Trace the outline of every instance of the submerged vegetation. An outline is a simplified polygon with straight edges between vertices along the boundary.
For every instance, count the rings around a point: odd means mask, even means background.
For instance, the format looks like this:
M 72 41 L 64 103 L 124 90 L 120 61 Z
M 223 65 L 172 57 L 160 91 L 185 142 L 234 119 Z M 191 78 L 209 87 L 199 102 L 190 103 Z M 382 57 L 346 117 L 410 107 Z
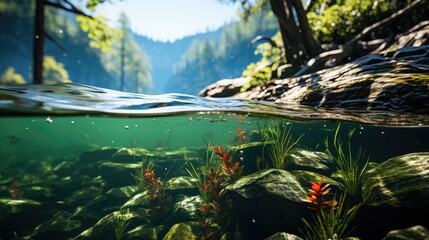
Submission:
M 391 144 L 404 144 L 408 139 L 394 138 L 396 128 L 382 129 L 383 135 L 378 127 L 364 127 L 348 123 L 316 122 L 287 124 L 283 121 L 250 116 L 222 115 L 222 121 L 215 121 L 219 116 L 192 115 L 192 122 L 190 116 L 178 116 L 156 119 L 69 117 L 33 118 L 2 120 L 3 126 L 20 126 L 12 130 L 7 129 L 2 139 L 4 147 L 0 149 L 1 165 L 0 194 L 0 223 L 9 227 L 0 229 L 0 238 L 13 239 L 12 228 L 19 237 L 30 237 L 34 239 L 134 239 L 138 238 L 159 239 L 219 239 L 233 237 L 248 239 L 264 239 L 281 232 L 308 239 L 344 238 L 352 235 L 364 239 L 382 239 L 391 230 L 411 224 L 421 224 L 416 216 L 423 216 L 427 213 L 421 206 L 426 202 L 414 199 L 417 193 L 424 197 L 426 179 L 425 166 L 427 159 L 426 146 L 420 141 L 400 150 L 408 154 L 403 158 L 385 159 L 389 165 L 413 174 L 400 177 L 400 184 L 388 174 L 388 182 L 382 177 L 384 162 L 368 170 L 368 158 L 356 158 L 354 152 L 365 145 L 367 139 L 380 142 L 376 150 L 369 148 L 371 154 L 378 154 L 377 159 L 382 159 L 386 151 L 392 151 Z M 93 134 L 101 144 L 72 148 L 70 156 L 65 151 L 74 144 L 81 144 L 84 134 Z M 35 130 L 50 135 L 44 139 L 45 149 L 32 139 Z M 353 132 L 344 129 L 360 128 L 359 136 L 352 139 Z M 157 146 L 156 141 L 164 142 L 167 137 L 171 145 Z M 410 149 L 419 148 L 419 154 L 409 154 Z M 368 225 L 368 218 L 375 219 L 377 223 Z M 391 222 L 399 219 L 407 219 L 407 223 Z M 208 139 L 205 145 L 194 139 Z M 21 217 L 31 213 L 31 221 Z M 383 194 L 386 188 L 394 196 Z M 30 140 L 36 145 L 28 149 Z M 323 141 L 328 149 L 323 153 Z M 268 170 L 261 161 L 268 162 Z M 416 187 L 416 179 L 423 184 Z M 412 207 L 419 211 L 407 212 Z M 401 151 L 389 154 L 402 155 Z M 64 137 L 68 142 L 58 140 Z M 77 128 L 85 129 L 81 133 Z M 410 129 L 401 129 L 407 133 Z
M 260 130 L 260 134 L 262 138 L 263 146 L 263 150 L 262 156 L 264 156 L 264 152 L 268 145 L 269 150 L 269 154 L 273 167 L 279 169 L 287 169 L 289 163 L 288 159 L 290 151 L 297 145 L 304 134 L 302 134 L 295 140 L 292 135 L 291 130 L 293 126 L 282 122 L 275 127 L 267 126 Z
M 353 229 L 350 225 L 354 219 L 359 210 L 362 205 L 360 204 L 350 207 L 348 205 L 346 199 L 346 194 L 342 194 L 339 198 L 338 203 L 334 208 L 331 204 L 331 209 L 328 211 L 324 211 L 327 209 L 320 209 L 315 212 L 313 216 L 311 221 L 307 220 L 303 218 L 302 221 L 304 225 L 303 234 L 305 235 L 305 239 L 314 240 L 341 239 L 349 235 Z M 334 197 L 330 202 L 332 203 L 337 202 Z
M 330 146 L 330 142 L 328 138 L 325 141 L 326 150 L 328 154 L 332 156 L 335 161 L 337 171 L 333 177 L 337 178 L 344 186 L 347 192 L 358 199 L 362 198 L 361 194 L 361 190 L 363 178 L 364 175 L 367 170 L 369 161 L 369 157 L 365 158 L 365 155 L 360 147 L 357 154 L 353 155 L 352 148 L 351 139 L 355 130 L 351 130 L 348 135 L 348 142 L 344 143 L 339 136 L 340 132 L 341 125 L 339 124 L 336 129 L 334 136 L 332 140 L 333 150 Z

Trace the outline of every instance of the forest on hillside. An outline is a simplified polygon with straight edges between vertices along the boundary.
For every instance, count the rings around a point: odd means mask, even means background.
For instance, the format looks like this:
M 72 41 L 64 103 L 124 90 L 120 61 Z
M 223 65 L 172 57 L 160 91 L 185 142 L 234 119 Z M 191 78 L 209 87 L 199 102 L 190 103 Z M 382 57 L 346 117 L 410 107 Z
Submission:
M 259 59 L 255 52 L 256 46 L 249 44 L 256 35 L 273 36 L 277 31 L 277 24 L 273 15 L 267 11 L 252 15 L 248 21 L 234 22 L 212 32 L 201 33 L 171 42 L 158 42 L 130 31 L 128 18 L 124 13 L 115 27 L 105 26 L 106 19 L 95 11 L 91 12 L 96 20 L 47 5 L 44 9 L 45 19 L 44 27 L 46 35 L 44 42 L 43 61 L 43 82 L 48 84 L 72 82 L 132 92 L 149 93 L 157 93 L 174 92 L 196 94 L 205 86 L 220 79 L 240 77 L 247 65 Z M 6 24 L 1 25 L 0 45 L 3 53 L 0 57 L 0 81 L 4 84 L 21 84 L 33 82 L 33 42 L 35 23 L 35 1 L 23 0 L 0 0 L 0 21 Z
M 240 14 L 242 20 L 228 24 L 218 30 L 186 37 L 172 42 L 158 42 L 130 31 L 128 19 L 124 13 L 114 27 L 106 25 L 107 19 L 97 13 L 96 8 L 98 4 L 115 4 L 115 1 L 94 0 L 80 1 L 81 10 L 66 0 L 54 1 L 30 0 L 0 0 L 0 48 L 3 52 L 0 56 L 0 82 L 4 84 L 20 84 L 33 82 L 35 69 L 43 63 L 43 83 L 72 82 L 132 92 L 147 93 L 161 93 L 172 92 L 196 94 L 205 87 L 221 79 L 245 77 L 250 80 L 240 89 L 244 91 L 255 86 L 259 86 L 272 79 L 289 77 L 313 72 L 324 67 L 338 65 L 357 58 L 375 49 L 428 17 L 429 13 L 426 0 L 396 0 L 392 1 L 382 0 L 373 1 L 365 0 L 259 0 L 255 1 L 241 0 L 219 0 L 219 2 L 240 2 L 242 6 Z M 43 60 L 33 61 L 34 43 L 36 2 L 44 2 L 44 41 Z M 384 19 L 397 15 L 397 17 L 383 23 Z
M 44 83 L 61 83 L 70 82 L 134 92 L 150 92 L 152 87 L 152 80 L 148 58 L 144 51 L 135 41 L 128 27 L 129 23 L 126 16 L 122 15 L 117 27 L 113 29 L 108 29 L 117 39 L 104 49 L 86 32 L 90 28 L 100 27 L 82 17 L 55 7 L 44 6 L 44 29 L 46 36 L 44 43 L 45 47 L 43 53 L 43 73 Z M 35 21 L 35 1 L 23 0 L 0 0 L 0 17 L 1 25 L 0 44 L 1 48 L 0 63 L 1 83 L 16 84 L 31 83 L 33 79 L 33 45 Z M 125 84 L 121 85 L 121 78 L 126 79 Z M 103 20 L 102 15 L 97 18 Z M 122 55 L 124 59 L 121 64 Z M 92 34 L 97 33 L 93 30 Z

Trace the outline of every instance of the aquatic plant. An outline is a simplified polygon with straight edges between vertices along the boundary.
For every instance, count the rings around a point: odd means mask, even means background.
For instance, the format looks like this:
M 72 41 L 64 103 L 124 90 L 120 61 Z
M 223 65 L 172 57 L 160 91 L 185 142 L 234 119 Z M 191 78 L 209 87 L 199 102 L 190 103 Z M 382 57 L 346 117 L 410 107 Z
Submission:
M 354 132 L 354 129 L 349 132 L 348 137 L 347 149 L 344 148 L 343 143 L 339 136 L 340 129 L 341 125 L 338 123 L 333 139 L 333 151 L 330 150 L 329 141 L 326 137 L 325 144 L 327 153 L 332 156 L 335 161 L 336 168 L 337 172 L 333 175 L 345 186 L 347 192 L 356 198 L 361 199 L 361 188 L 364 174 L 367 170 L 368 165 L 369 161 L 369 156 L 364 161 L 365 155 L 361 148 L 354 157 L 352 153 L 351 142 L 351 138 Z
M 148 167 L 145 169 L 144 180 L 144 187 L 148 192 L 148 197 L 149 215 L 152 221 L 154 221 L 168 217 L 172 207 L 172 199 L 170 195 L 165 190 L 160 178 L 156 178 L 155 171 Z
M 234 162 L 232 157 L 229 155 L 229 151 L 225 152 L 225 148 L 224 146 L 220 147 L 212 146 L 211 148 L 222 162 L 220 165 L 223 173 L 225 173 L 230 179 L 234 181 L 238 179 L 241 175 L 243 171 L 244 167 L 242 164 L 240 167 L 240 162 Z
M 362 205 L 362 203 L 355 205 L 351 208 L 347 208 L 347 204 L 345 202 L 347 194 L 342 194 L 339 199 L 335 207 L 332 206 L 330 212 L 322 208 L 316 211 L 312 217 L 312 221 L 309 221 L 304 218 L 301 219 L 305 228 L 301 231 L 305 237 L 303 239 L 314 240 L 324 240 L 332 238 L 336 235 L 339 239 L 345 237 L 354 229 L 349 227 L 352 221 L 356 215 L 358 211 Z M 330 202 L 333 204 L 336 203 L 335 196 Z
M 149 160 L 146 158 L 140 162 L 140 167 L 137 169 L 135 174 L 130 173 L 131 175 L 134 179 L 139 191 L 140 191 L 144 190 L 145 180 L 145 170 L 148 168 L 153 169 L 154 165 L 154 161 L 153 160 Z
M 327 188 L 331 185 L 326 183 L 323 187 L 323 176 L 319 181 L 318 183 L 311 181 L 310 182 L 312 185 L 311 189 L 309 189 L 310 196 L 305 199 L 305 201 L 309 202 L 310 204 L 308 208 L 314 210 L 323 210 L 328 212 L 334 209 L 335 209 L 336 203 L 334 200 L 327 200 L 326 198 L 329 193 L 331 189 L 332 188 Z
M 260 130 L 260 133 L 262 137 L 263 145 L 264 145 L 262 150 L 264 155 L 266 145 L 270 144 L 269 154 L 273 167 L 279 169 L 287 169 L 288 163 L 287 159 L 290 152 L 298 143 L 304 134 L 301 134 L 295 141 L 291 133 L 291 124 L 289 127 L 283 123 L 279 123 L 278 127 L 273 127 L 265 126 L 264 129 Z
M 232 201 L 225 196 L 226 191 L 221 185 L 224 180 L 220 175 L 221 171 L 219 170 L 216 171 L 213 167 L 207 172 L 207 177 L 208 181 L 200 186 L 205 192 L 206 200 L 198 210 L 200 211 L 199 225 L 202 231 L 202 239 L 218 239 L 218 235 L 221 229 L 221 225 L 225 225 L 225 220 L 232 205 Z
M 206 154 L 204 162 L 203 170 L 201 171 L 197 170 L 194 165 L 190 162 L 190 164 L 189 162 L 190 168 L 186 168 L 186 170 L 191 177 L 197 180 L 197 185 L 200 195 L 202 198 L 204 202 L 210 202 L 209 196 L 210 198 L 210 196 L 204 188 L 202 188 L 203 184 L 205 184 L 207 179 L 205 170 L 206 171 L 210 170 L 211 168 L 216 169 L 217 169 L 219 165 L 218 165 L 216 160 L 214 157 L 214 153 L 215 152 L 211 151 L 210 144 L 210 142 L 208 142 L 206 150 Z
M 191 168 L 186 170 L 191 177 L 197 179 L 198 187 L 203 203 L 199 209 L 198 207 L 199 215 L 199 225 L 201 229 L 201 239 L 218 239 L 221 229 L 224 224 L 232 204 L 231 200 L 225 196 L 226 191 L 222 186 L 222 184 L 225 180 L 220 173 L 225 172 L 227 176 L 229 172 L 232 177 L 238 176 L 241 174 L 243 167 L 238 164 L 232 162 L 232 158 L 229 157 L 229 153 L 224 151 L 224 147 L 220 148 L 212 147 L 208 145 L 206 153 L 205 168 L 207 171 L 203 174 L 195 168 L 194 164 L 190 164 Z M 222 161 L 221 165 L 213 162 L 215 153 Z M 211 149 L 215 151 L 210 151 Z
M 231 143 L 234 145 L 240 144 L 248 142 L 249 139 L 247 135 L 245 130 L 239 127 L 236 130 L 235 138 L 233 139 Z

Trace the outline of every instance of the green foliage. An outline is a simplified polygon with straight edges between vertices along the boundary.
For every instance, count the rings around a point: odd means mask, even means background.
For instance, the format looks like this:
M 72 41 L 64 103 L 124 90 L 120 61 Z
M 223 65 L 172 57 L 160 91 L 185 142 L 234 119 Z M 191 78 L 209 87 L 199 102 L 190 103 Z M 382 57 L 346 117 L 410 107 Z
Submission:
M 26 13 L 24 8 L 23 7 L 19 2 L 15 1 L 1 1 L 0 4 L 0 14 L 4 14 L 13 13 L 17 15 L 14 15 L 21 18 L 24 17 Z
M 329 141 L 328 137 L 325 141 L 326 152 L 334 158 L 336 166 L 337 171 L 332 177 L 338 179 L 345 187 L 347 192 L 356 198 L 361 199 L 361 189 L 363 178 L 363 176 L 367 169 L 369 161 L 369 157 L 364 160 L 364 154 L 361 148 L 355 156 L 352 153 L 351 142 L 351 138 L 354 132 L 354 129 L 348 133 L 348 138 L 347 149 L 345 149 L 344 144 L 341 139 L 339 135 L 341 125 L 339 124 L 336 130 L 332 141 L 333 145 L 333 151 L 330 150 Z
M 15 85 L 16 84 L 25 84 L 26 82 L 22 76 L 14 71 L 16 70 L 12 67 L 8 67 L 5 72 L 4 72 L 0 78 L 0 83 L 5 84 Z
M 241 75 L 244 68 L 252 61 L 259 59 L 253 54 L 253 50 L 249 46 L 249 42 L 257 35 L 267 35 L 271 36 L 275 31 L 277 25 L 273 16 L 265 12 L 252 15 L 247 22 L 240 22 L 232 23 L 224 27 L 220 37 L 216 39 L 213 38 L 201 39 L 196 40 L 181 58 L 178 64 L 174 65 L 173 75 L 169 84 L 169 90 L 179 91 L 192 94 L 195 94 L 206 86 L 220 79 L 237 77 Z
M 296 146 L 304 134 L 300 135 L 297 140 L 294 140 L 291 131 L 292 126 L 282 123 L 278 123 L 280 124 L 276 127 L 265 126 L 264 129 L 260 130 L 260 133 L 262 137 L 263 145 L 262 154 L 264 155 L 266 145 L 270 144 L 269 145 L 269 154 L 273 167 L 279 169 L 287 169 L 289 162 L 287 161 L 289 156 L 290 151 Z
M 322 12 L 320 12 L 324 1 L 319 0 L 313 7 L 312 11 L 309 11 L 308 16 L 309 22 L 313 29 L 316 37 L 319 41 L 326 42 L 342 43 L 350 39 L 360 32 L 366 27 L 386 17 L 392 13 L 404 7 L 412 1 L 408 0 L 379 0 L 375 1 L 371 0 L 347 0 L 335 1 L 331 0 L 327 2 Z M 384 28 L 379 31 L 380 34 L 392 33 L 392 29 L 388 29 Z
M 129 29 L 129 23 L 125 14 L 122 14 L 119 21 L 121 28 L 117 30 L 121 32 L 119 41 L 114 42 L 109 50 L 105 52 L 101 55 L 101 60 L 107 71 L 115 78 L 116 88 L 119 88 L 120 84 L 121 70 L 121 54 L 124 54 L 124 77 L 125 81 L 123 90 L 134 92 L 150 92 L 152 88 L 152 81 L 151 68 L 147 54 L 138 46 Z
M 355 216 L 362 205 L 361 203 L 350 208 L 345 203 L 346 195 L 348 194 L 343 194 L 339 199 L 338 204 L 336 209 L 327 212 L 324 210 L 320 210 L 316 212 L 311 221 L 309 221 L 303 218 L 301 219 L 304 225 L 303 234 L 305 235 L 304 239 L 309 240 L 320 240 L 335 239 L 335 235 L 339 240 L 345 237 L 351 232 L 350 225 Z
M 50 84 L 65 83 L 71 82 L 67 71 L 62 63 L 58 63 L 52 56 L 44 56 L 43 68 L 44 74 L 44 83 Z
M 119 38 L 122 37 L 122 33 L 117 29 L 109 27 L 106 22 L 106 18 L 101 15 L 95 16 L 94 19 L 83 15 L 79 15 L 75 17 L 78 23 L 79 22 L 81 27 L 83 31 L 87 33 L 89 38 L 91 39 L 90 46 L 101 50 L 105 52 L 109 50 L 112 44 L 118 41 Z
M 190 168 L 186 168 L 186 170 L 190 176 L 191 177 L 197 180 L 197 182 L 196 183 L 201 197 L 205 203 L 210 202 L 212 201 L 210 193 L 206 191 L 203 187 L 203 186 L 207 181 L 206 174 L 209 170 L 211 168 L 218 170 L 219 166 L 215 157 L 214 158 L 215 153 L 211 150 L 211 146 L 209 141 L 206 150 L 206 154 L 203 168 L 201 168 L 197 170 L 193 164 L 189 163 L 190 164 Z
M 242 75 L 250 79 L 249 82 L 242 86 L 241 91 L 243 92 L 254 86 L 263 85 L 267 81 L 271 80 L 273 76 L 276 77 L 277 75 L 277 70 L 280 65 L 285 62 L 282 52 L 281 48 L 273 46 L 269 43 L 263 43 L 258 45 L 254 53 L 256 55 L 261 55 L 261 59 L 255 63 L 250 63 L 247 67 L 243 72 Z M 281 45 L 281 36 L 278 32 L 273 38 L 277 45 L 277 46 Z

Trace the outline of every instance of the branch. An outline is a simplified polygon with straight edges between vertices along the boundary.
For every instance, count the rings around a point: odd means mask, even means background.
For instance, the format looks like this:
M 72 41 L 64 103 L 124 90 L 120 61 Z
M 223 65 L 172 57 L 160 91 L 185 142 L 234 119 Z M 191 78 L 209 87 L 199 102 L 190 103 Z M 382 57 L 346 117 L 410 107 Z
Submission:
M 45 31 L 44 30 L 44 34 L 47 38 L 49 40 L 55 45 L 63 51 L 65 51 L 65 48 L 57 41 L 49 34 Z
M 339 60 L 337 59 L 342 59 L 347 56 L 351 53 L 353 49 L 350 47 L 344 47 L 344 48 L 332 50 L 330 51 L 324 52 L 313 58 L 309 60 L 305 66 L 300 70 L 293 75 L 293 77 L 295 77 L 314 72 L 318 70 L 324 64 L 330 60 L 335 58 L 338 62 Z
M 420 4 L 424 2 L 424 0 L 416 0 L 402 9 L 394 13 L 388 17 L 380 21 L 375 23 L 370 26 L 365 28 L 361 33 L 357 35 L 347 43 L 345 44 L 350 46 L 354 45 L 360 40 L 379 27 L 389 23 L 409 13 L 416 7 Z
M 265 40 L 269 42 L 272 47 L 278 47 L 277 44 L 269 37 L 260 35 L 258 36 L 257 36 L 251 40 L 248 44 L 249 47 L 253 45 L 262 40 Z
M 313 6 L 316 2 L 316 0 L 307 0 L 306 4 L 305 5 L 305 11 L 308 13 Z
M 75 14 L 84 16 L 89 18 L 94 19 L 93 17 L 87 14 L 81 10 L 77 8 L 72 4 L 69 1 L 65 0 L 66 3 L 70 5 L 70 8 L 67 7 L 63 5 L 58 2 L 54 3 L 54 2 L 47 1 L 46 0 L 44 4 L 50 6 L 58 8 Z

